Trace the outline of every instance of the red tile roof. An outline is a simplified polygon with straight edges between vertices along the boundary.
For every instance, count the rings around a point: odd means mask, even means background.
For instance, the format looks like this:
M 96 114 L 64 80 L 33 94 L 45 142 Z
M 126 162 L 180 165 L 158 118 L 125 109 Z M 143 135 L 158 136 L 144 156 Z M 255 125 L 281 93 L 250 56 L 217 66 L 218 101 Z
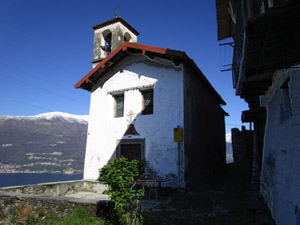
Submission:
M 215 95 L 219 100 L 220 104 L 227 105 L 224 101 L 211 85 L 207 79 L 202 73 L 195 63 L 185 53 L 185 52 L 152 46 L 128 42 L 124 42 L 112 52 L 95 67 L 78 82 L 73 86 L 76 88 L 81 88 L 86 90 L 91 91 L 92 85 L 94 83 L 96 83 L 97 79 L 107 71 L 111 67 L 116 64 L 122 59 L 126 57 L 130 53 L 146 55 L 150 57 L 157 57 L 172 60 L 175 64 L 184 63 L 188 63 L 191 67 L 195 68 L 195 69 L 207 86 Z
M 134 43 L 126 42 L 124 42 L 118 47 L 104 59 L 75 85 L 74 87 L 77 88 L 82 88 L 88 90 L 90 89 L 84 87 L 84 83 L 88 83 L 91 77 L 93 77 L 96 72 L 100 70 L 105 68 L 110 61 L 114 62 L 115 58 L 116 58 L 123 55 L 125 56 L 127 51 L 138 51 L 144 55 L 149 52 L 156 54 L 154 55 L 159 55 L 164 58 L 174 59 L 176 57 L 183 58 L 187 58 L 186 54 L 183 52 L 157 47 L 146 45 Z

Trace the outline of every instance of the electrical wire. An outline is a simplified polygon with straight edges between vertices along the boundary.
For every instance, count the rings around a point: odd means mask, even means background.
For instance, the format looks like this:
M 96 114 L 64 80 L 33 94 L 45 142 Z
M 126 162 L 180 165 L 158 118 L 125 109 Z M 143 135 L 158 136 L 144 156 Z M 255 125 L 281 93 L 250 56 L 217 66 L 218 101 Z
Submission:
M 9 77 L 1 73 L 0 72 L 0 76 L 16 81 L 27 85 L 41 90 L 45 92 L 49 93 L 53 95 L 55 95 L 68 100 L 71 101 L 76 102 L 83 105 L 87 105 L 88 107 L 88 104 L 82 102 L 72 98 L 62 95 L 57 93 L 40 87 L 26 82 L 15 78 Z
M 0 98 L 5 99 L 16 102 L 31 106 L 32 107 L 33 107 L 41 109 L 48 111 L 54 111 L 54 110 L 47 108 L 38 106 L 34 104 L 26 102 L 20 100 L 15 98 L 11 98 L 2 96 L 0 96 Z
M 18 72 L 22 73 L 26 75 L 42 81 L 48 84 L 50 84 L 56 87 L 58 87 L 64 90 L 64 91 L 68 91 L 76 94 L 82 96 L 86 97 L 86 96 L 79 93 L 80 92 L 75 92 L 67 90 L 66 87 L 63 86 L 59 84 L 46 79 L 44 79 L 40 77 L 19 69 L 15 67 L 9 65 L 2 62 L 0 62 L 1 65 L 8 68 Z
M 10 46 L 11 47 L 15 48 L 15 49 L 24 53 L 31 56 L 45 64 L 47 64 L 51 66 L 55 67 L 68 73 L 73 75 L 74 73 L 74 72 L 67 69 L 59 65 L 55 64 L 40 56 L 33 54 L 32 53 L 18 47 L 17 47 L 14 45 L 8 42 L 1 40 L 0 41 L 3 43 Z
M 47 60 L 43 59 L 44 58 L 33 54 L 10 43 L 3 40 L 1 40 L 1 42 L 22 52 L 28 55 L 32 56 L 36 59 L 62 70 L 72 74 L 73 76 L 74 72 L 67 69 L 51 62 Z M 39 89 L 43 91 L 60 97 L 66 99 L 70 101 L 76 102 L 83 105 L 89 105 L 87 104 L 77 100 L 52 91 L 46 89 L 39 86 L 33 85 L 18 79 L 6 76 L 4 74 L 0 74 L 2 76 L 4 76 L 9 79 L 17 81 L 29 86 Z M 54 82 L 44 79 L 32 74 L 15 67 L 6 64 L 2 62 L 0 62 L 1 65 L 9 68 L 15 71 L 20 72 L 26 75 L 42 81 L 48 83 L 46 84 L 51 84 L 64 90 L 64 91 L 68 91 L 66 88 Z M 5 27 L 34 41 L 36 46 L 37 41 L 41 43 L 41 41 L 26 34 L 13 27 L 2 22 L 0 22 L 1 27 Z M 18 102 L 20 103 L 29 105 L 33 107 L 38 108 L 49 111 L 54 111 L 47 108 L 38 106 L 24 102 L 21 101 L 17 99 L 7 98 L 5 98 L 10 100 L 11 101 Z M 78 95 L 85 96 L 78 92 L 72 92 L 74 95 L 74 93 Z M 19 36 L 21 35 L 17 35 L 17 37 Z
M 0 26 L 2 26 L 8 28 L 8 29 L 13 31 L 24 36 L 29 39 L 30 39 L 36 43 L 38 42 L 43 43 L 41 40 L 34 38 L 31 36 L 23 32 L 22 32 L 18 29 L 12 26 L 2 22 L 0 22 Z

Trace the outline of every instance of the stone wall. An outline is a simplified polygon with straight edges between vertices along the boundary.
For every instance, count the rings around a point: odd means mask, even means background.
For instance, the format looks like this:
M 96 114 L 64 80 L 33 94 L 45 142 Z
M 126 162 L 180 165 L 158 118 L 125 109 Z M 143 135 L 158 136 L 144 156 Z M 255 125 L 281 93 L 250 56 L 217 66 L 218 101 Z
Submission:
M 234 128 L 231 130 L 232 136 L 232 147 L 233 151 L 234 163 L 239 164 L 243 164 L 248 163 L 251 161 L 252 157 L 252 131 L 246 130 L 243 126 L 242 131 L 238 130 L 240 129 Z
M 94 215 L 98 215 L 101 207 L 105 207 L 109 205 L 111 201 L 104 200 L 97 202 L 90 200 L 74 199 L 66 197 L 51 197 L 21 194 L 8 192 L 0 193 L 0 221 L 6 218 L 10 220 L 13 216 L 17 216 L 19 211 L 20 213 L 25 204 L 29 209 L 31 211 L 34 218 L 46 216 L 47 214 L 51 214 L 60 217 L 62 217 L 68 213 L 68 212 L 73 210 L 80 205 L 86 208 Z
M 105 186 L 96 181 L 77 180 L 77 181 L 54 182 L 32 185 L 16 186 L 0 188 L 0 195 L 2 191 L 3 192 L 15 192 L 21 194 L 47 195 L 56 196 L 64 196 L 80 192 L 96 193 L 100 195 L 102 195 L 102 194 L 106 188 Z
M 260 184 L 261 168 L 262 154 L 259 150 L 259 149 L 256 132 L 254 132 L 253 135 L 253 148 L 252 165 L 251 178 L 251 182 L 250 186 L 252 190 L 259 191 Z
M 300 69 L 277 70 L 273 77 L 272 84 L 265 95 L 265 99 L 267 111 L 267 120 L 265 133 L 262 168 L 260 191 L 277 224 L 300 225 L 300 192 L 299 194 L 300 186 L 300 122 L 300 88 Z
M 87 181 L 70 181 L 68 182 L 52 183 L 33 185 L 9 187 L 0 189 L 0 220 L 0 224 L 11 224 L 8 222 L 16 218 L 19 220 L 28 217 L 35 218 L 39 217 L 42 218 L 50 214 L 62 217 L 79 206 L 82 206 L 89 210 L 94 216 L 99 215 L 111 208 L 111 202 L 103 192 L 106 188 L 104 185 L 99 184 L 99 182 Z

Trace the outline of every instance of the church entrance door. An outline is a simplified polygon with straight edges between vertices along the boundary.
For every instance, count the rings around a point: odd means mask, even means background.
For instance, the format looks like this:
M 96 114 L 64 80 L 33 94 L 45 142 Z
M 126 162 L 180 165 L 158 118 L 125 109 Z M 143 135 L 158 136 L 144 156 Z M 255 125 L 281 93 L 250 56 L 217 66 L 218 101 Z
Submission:
M 145 159 L 145 140 L 143 139 L 122 139 L 117 141 L 117 156 L 118 158 L 122 157 L 126 157 L 129 161 L 136 159 L 141 160 L 141 159 Z
M 142 145 L 140 144 L 135 143 L 133 144 L 121 144 L 120 155 L 121 157 L 125 157 L 130 161 L 135 159 L 139 159 L 140 161 L 142 154 Z

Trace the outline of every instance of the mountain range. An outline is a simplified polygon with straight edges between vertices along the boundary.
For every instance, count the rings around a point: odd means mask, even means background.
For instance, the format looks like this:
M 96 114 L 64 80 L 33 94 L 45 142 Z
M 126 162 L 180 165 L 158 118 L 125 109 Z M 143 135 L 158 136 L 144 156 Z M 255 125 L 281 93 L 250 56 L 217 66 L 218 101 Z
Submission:
M 16 173 L 20 172 L 37 173 L 82 173 L 84 160 L 88 120 L 88 116 L 73 115 L 59 112 L 52 112 L 31 116 L 0 116 L 0 172 L 5 173 Z
M 83 173 L 88 119 L 88 115 L 72 115 L 67 113 L 57 112 L 52 112 L 31 116 L 0 116 L 0 173 L 64 173 L 68 174 L 75 173 Z M 231 134 L 226 134 L 226 147 L 227 151 L 226 158 L 227 163 L 233 163 L 232 151 Z

